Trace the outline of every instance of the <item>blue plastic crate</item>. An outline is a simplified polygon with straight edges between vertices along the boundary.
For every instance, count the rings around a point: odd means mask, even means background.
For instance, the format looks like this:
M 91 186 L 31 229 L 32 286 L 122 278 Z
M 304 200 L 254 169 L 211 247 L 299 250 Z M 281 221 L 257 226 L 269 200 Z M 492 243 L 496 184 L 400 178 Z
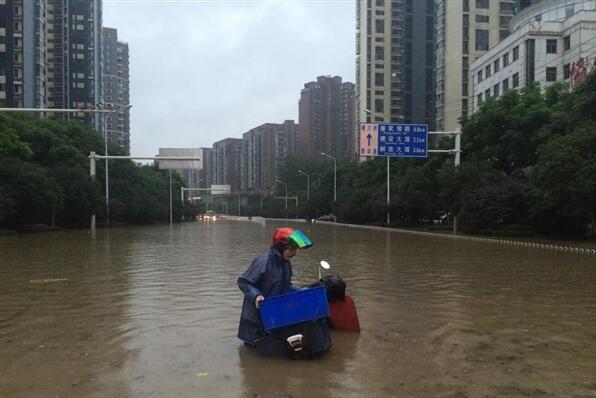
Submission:
M 308 288 L 278 296 L 271 297 L 260 302 L 259 306 L 262 320 L 265 331 L 269 331 L 283 327 L 322 318 L 327 317 L 329 313 L 329 308 L 326 294 L 326 290 L 324 286 L 318 286 L 313 288 Z

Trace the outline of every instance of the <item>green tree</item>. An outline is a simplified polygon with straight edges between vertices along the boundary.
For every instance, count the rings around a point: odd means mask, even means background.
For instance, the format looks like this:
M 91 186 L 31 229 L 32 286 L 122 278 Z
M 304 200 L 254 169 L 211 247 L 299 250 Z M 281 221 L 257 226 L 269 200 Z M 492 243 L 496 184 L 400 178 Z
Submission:
M 91 151 L 102 154 L 104 146 L 101 136 L 80 123 L 2 113 L 0 119 L 0 226 L 18 228 L 26 225 L 39 223 L 66 226 L 86 226 L 94 209 L 101 222 L 105 216 L 105 187 L 103 183 L 104 162 L 97 162 L 97 178 L 95 182 L 90 177 L 88 156 Z M 127 160 L 111 160 L 110 165 L 110 199 L 113 221 L 128 223 L 166 222 L 169 217 L 169 177 L 167 171 L 160 170 L 155 166 L 141 166 Z M 182 182 L 178 173 L 173 173 L 173 194 L 176 199 Z M 175 220 L 181 215 L 182 206 L 178 201 L 174 201 Z M 109 145 L 110 154 L 123 154 L 122 149 L 116 146 Z

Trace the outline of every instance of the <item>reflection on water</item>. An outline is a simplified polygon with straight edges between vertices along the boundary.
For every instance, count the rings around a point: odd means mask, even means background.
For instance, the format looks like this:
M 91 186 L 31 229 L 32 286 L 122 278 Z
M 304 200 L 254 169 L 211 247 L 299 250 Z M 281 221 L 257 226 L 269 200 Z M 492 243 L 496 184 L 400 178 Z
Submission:
M 362 334 L 332 333 L 333 348 L 317 360 L 297 361 L 261 358 L 235 338 L 242 299 L 235 282 L 254 256 L 267 249 L 274 228 L 281 225 L 225 222 L 101 230 L 93 237 L 83 230 L 0 238 L 0 339 L 0 397 L 94 397 L 117 396 L 144 397 L 257 397 L 532 396 L 596 396 L 596 261 L 594 257 L 387 232 L 322 225 L 302 225 L 316 246 L 299 254 L 294 261 L 295 283 L 308 285 L 317 278 L 320 259 L 329 261 L 332 273 L 343 276 L 358 308 Z

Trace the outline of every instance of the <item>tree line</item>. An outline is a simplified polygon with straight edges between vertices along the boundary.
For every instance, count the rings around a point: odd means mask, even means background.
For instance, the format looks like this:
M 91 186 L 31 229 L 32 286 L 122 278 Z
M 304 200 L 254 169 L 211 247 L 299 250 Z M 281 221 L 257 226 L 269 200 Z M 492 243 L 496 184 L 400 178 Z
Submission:
M 105 219 L 105 202 L 104 161 L 97 161 L 97 180 L 93 180 L 90 175 L 90 163 L 88 156 L 91 151 L 104 155 L 104 143 L 102 137 L 81 123 L 49 119 L 13 113 L 0 113 L 0 228 L 17 229 L 37 224 L 67 227 L 88 226 L 94 209 L 100 225 Z M 110 212 L 111 223 L 141 224 L 169 220 L 169 176 L 167 170 L 160 170 L 154 165 L 140 165 L 128 160 L 110 160 L 109 170 Z M 123 149 L 109 143 L 109 155 L 124 155 Z M 183 180 L 174 172 L 173 177 L 174 192 L 178 192 Z M 175 212 L 177 219 L 182 211 L 181 205 L 175 201 Z

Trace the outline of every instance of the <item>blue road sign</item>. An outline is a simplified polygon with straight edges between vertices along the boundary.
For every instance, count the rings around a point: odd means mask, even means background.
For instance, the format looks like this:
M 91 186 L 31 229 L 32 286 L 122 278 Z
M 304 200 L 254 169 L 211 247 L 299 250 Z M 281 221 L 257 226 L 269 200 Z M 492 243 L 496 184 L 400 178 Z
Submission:
M 428 125 L 418 124 L 406 124 L 380 123 L 378 126 L 378 157 L 428 157 Z

